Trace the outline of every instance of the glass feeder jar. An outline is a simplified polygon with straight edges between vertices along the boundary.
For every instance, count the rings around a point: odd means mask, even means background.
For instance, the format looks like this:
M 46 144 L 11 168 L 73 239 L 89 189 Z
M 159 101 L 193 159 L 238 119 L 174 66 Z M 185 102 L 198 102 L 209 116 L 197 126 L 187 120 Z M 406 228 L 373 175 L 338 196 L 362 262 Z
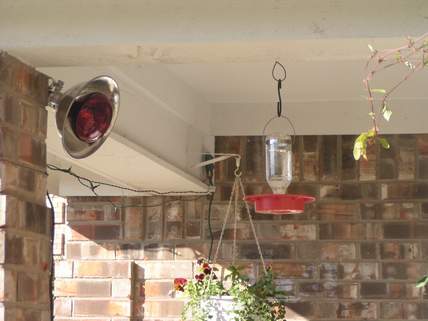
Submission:
M 290 135 L 284 134 L 272 134 L 265 136 L 266 164 L 266 179 L 274 194 L 286 194 L 287 189 L 292 180 L 292 157 L 293 159 L 292 150 L 292 139 Z

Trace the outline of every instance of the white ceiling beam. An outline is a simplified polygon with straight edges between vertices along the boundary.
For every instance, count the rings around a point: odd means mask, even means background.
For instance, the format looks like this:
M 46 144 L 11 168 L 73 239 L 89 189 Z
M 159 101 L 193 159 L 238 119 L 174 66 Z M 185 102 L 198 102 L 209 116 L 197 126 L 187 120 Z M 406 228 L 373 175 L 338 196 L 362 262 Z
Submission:
M 425 32 L 428 12 L 428 2 L 424 0 L 363 0 L 359 1 L 315 0 L 274 1 L 222 0 L 209 2 L 197 0 L 178 1 L 174 0 L 157 1 L 141 0 L 91 0 L 60 1 L 50 0 L 2 0 L 0 4 L 0 46 L 38 66 L 53 66 L 159 62 L 166 63 L 190 63 L 271 61 L 276 58 L 294 57 L 301 60 L 338 59 L 360 59 L 367 56 L 367 42 L 379 47 L 387 47 L 406 36 L 416 36 Z
M 372 124 L 369 114 L 369 106 L 366 101 L 345 101 L 291 102 L 286 104 L 286 115 L 292 120 L 297 135 L 331 135 L 358 134 L 371 128 Z M 268 120 L 276 115 L 276 103 L 245 103 L 225 104 L 213 104 L 212 129 L 214 135 L 219 136 L 248 135 L 262 135 L 264 127 Z M 389 104 L 393 112 L 390 122 L 380 120 L 381 132 L 385 134 L 400 133 L 427 133 L 426 121 L 428 114 L 426 99 L 403 100 L 395 99 Z M 281 132 L 285 131 L 292 134 L 292 130 L 286 122 L 281 120 L 274 120 L 267 129 L 267 133 L 271 132 Z

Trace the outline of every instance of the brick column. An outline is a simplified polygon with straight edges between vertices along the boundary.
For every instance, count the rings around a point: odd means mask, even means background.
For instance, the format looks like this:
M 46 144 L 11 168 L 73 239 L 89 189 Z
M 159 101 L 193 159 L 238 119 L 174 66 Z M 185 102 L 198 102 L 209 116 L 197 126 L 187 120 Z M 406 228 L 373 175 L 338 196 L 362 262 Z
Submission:
M 50 212 L 45 206 L 46 184 L 46 148 L 45 144 L 47 124 L 47 112 L 45 108 L 48 94 L 48 77 L 5 53 L 0 51 L 0 261 L 0 320 L 11 321 L 46 321 L 50 319 L 49 291 L 50 241 Z

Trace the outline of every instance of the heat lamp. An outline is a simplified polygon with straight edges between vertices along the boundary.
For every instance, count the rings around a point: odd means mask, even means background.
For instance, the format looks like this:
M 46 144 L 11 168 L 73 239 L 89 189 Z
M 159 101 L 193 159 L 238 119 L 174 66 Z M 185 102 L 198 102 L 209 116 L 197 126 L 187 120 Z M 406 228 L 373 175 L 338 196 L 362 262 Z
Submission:
M 89 81 L 80 83 L 76 85 L 64 93 L 61 92 L 64 82 L 51 79 L 49 93 L 49 101 L 48 105 L 55 110 L 56 123 L 59 136 L 61 137 L 63 148 L 72 158 L 79 159 L 87 157 L 91 155 L 104 143 L 111 132 L 115 123 L 119 109 L 119 88 L 115 80 L 108 76 L 99 76 Z
M 288 117 L 282 115 L 282 103 L 280 91 L 282 86 L 282 81 L 286 79 L 286 74 L 284 66 L 278 62 L 275 62 L 272 72 L 273 78 L 277 81 L 278 87 L 278 92 L 277 115 L 269 120 L 262 131 L 265 138 L 266 180 L 272 190 L 273 194 L 253 195 L 245 196 L 245 200 L 254 204 L 256 213 L 267 214 L 296 214 L 303 213 L 306 202 L 307 203 L 315 201 L 314 197 L 308 195 L 294 194 L 287 194 L 287 190 L 292 181 L 293 157 L 292 147 L 293 139 L 289 131 L 291 129 L 294 137 L 295 133 L 294 125 Z M 270 124 L 273 120 L 281 120 L 286 121 L 287 126 L 282 128 L 282 132 L 274 132 L 266 134 Z M 283 69 L 283 76 L 278 78 L 275 74 L 275 67 Z

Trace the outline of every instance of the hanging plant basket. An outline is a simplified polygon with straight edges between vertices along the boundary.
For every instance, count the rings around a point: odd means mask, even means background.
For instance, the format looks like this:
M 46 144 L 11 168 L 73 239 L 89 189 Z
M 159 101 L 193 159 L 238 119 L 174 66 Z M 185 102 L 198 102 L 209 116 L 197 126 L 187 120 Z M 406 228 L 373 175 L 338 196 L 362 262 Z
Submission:
M 174 281 L 176 291 L 183 292 L 187 300 L 182 315 L 182 320 L 203 321 L 241 321 L 245 320 L 264 321 L 285 321 L 285 307 L 284 303 L 285 293 L 277 289 L 273 272 L 265 263 L 248 203 L 244 202 L 248 218 L 259 254 L 264 273 L 258 277 L 255 282 L 250 282 L 249 278 L 242 273 L 242 269 L 234 265 L 236 254 L 236 229 L 239 212 L 239 206 L 240 192 L 245 199 L 245 194 L 239 171 L 235 170 L 235 182 L 234 182 L 222 228 L 214 256 L 213 262 L 216 262 L 233 203 L 234 233 L 232 249 L 232 265 L 228 267 L 228 274 L 222 279 L 210 260 L 198 259 L 194 279 L 189 280 L 181 278 Z
M 204 260 L 200 259 L 198 262 L 198 272 L 193 280 L 179 279 L 174 280 L 176 291 L 183 293 L 187 300 L 182 315 L 182 320 L 203 321 L 240 321 L 245 320 L 264 321 L 268 320 L 285 321 L 285 307 L 282 301 L 285 297 L 283 292 L 277 289 L 274 280 L 274 276 L 270 268 L 267 268 L 265 273 L 254 283 L 249 282 L 248 277 L 241 273 L 241 269 L 234 266 L 229 267 L 230 273 L 226 276 L 224 280 L 219 280 L 216 275 L 214 268 Z
M 241 305 L 237 304 L 234 301 L 233 297 L 229 296 L 212 296 L 208 300 L 201 302 L 201 309 L 206 311 L 210 317 L 210 321 L 233 321 L 237 318 L 239 313 L 242 309 Z

